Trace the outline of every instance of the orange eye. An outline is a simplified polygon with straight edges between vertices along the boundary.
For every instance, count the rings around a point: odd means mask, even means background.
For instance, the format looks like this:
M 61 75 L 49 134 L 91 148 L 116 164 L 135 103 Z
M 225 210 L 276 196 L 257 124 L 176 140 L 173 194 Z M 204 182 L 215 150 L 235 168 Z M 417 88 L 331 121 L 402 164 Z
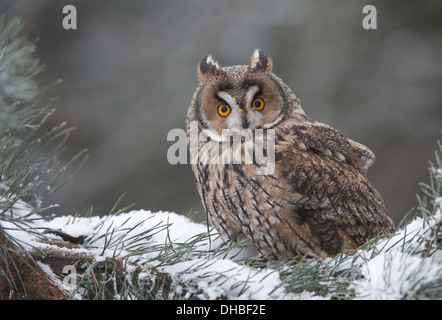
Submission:
M 231 110 L 230 106 L 229 106 L 225 104 L 222 104 L 218 106 L 217 110 L 219 115 L 223 117 L 225 117 L 229 115 L 231 111 Z
M 264 109 L 265 104 L 263 99 L 259 98 L 255 98 L 257 99 L 254 99 L 252 103 L 252 107 L 256 110 L 260 111 Z

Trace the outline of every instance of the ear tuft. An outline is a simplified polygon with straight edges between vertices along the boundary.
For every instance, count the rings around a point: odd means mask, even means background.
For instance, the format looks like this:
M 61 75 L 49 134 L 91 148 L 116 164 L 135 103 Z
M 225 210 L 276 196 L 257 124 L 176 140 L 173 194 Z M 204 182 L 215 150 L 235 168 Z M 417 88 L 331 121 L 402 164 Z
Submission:
M 266 52 L 260 49 L 256 49 L 252 55 L 251 60 L 251 67 L 253 71 L 258 72 L 271 72 L 272 70 L 273 65 L 271 56 Z
M 221 69 L 217 62 L 213 59 L 211 55 L 208 55 L 201 59 L 201 60 L 198 66 L 198 78 L 199 82 L 202 82 L 212 76 L 219 74 Z

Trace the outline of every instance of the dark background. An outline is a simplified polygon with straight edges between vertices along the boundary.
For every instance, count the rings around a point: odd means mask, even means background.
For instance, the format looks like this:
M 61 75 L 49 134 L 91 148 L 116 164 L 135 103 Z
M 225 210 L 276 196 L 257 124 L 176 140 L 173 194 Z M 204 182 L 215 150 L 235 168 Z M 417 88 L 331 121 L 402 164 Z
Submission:
M 52 126 L 64 121 L 79 128 L 68 141 L 67 159 L 83 148 L 88 148 L 90 157 L 78 174 L 64 187 L 47 200 L 48 204 L 60 203 L 59 214 L 84 213 L 93 204 L 95 214 L 106 214 L 120 195 L 127 192 L 124 204 L 135 202 L 135 209 L 172 211 L 186 215 L 189 211 L 198 211 L 197 220 L 202 221 L 205 217 L 195 186 L 190 165 L 170 165 L 165 155 L 172 142 L 166 141 L 167 133 L 174 128 L 185 128 L 185 118 L 192 95 L 197 85 L 196 65 L 204 55 L 211 53 L 221 65 L 248 64 L 254 48 L 261 48 L 273 55 L 274 73 L 284 80 L 301 100 L 307 114 L 338 129 L 348 137 L 366 145 L 376 153 L 377 161 L 369 172 L 369 178 L 384 198 L 387 209 L 397 224 L 415 204 L 420 182 L 428 182 L 428 161 L 433 159 L 442 128 L 442 0 L 405 1 L 312 0 L 169 1 L 122 1 L 0 0 L 0 11 L 10 15 L 21 14 L 25 23 L 23 35 L 32 41 L 38 38 L 36 54 L 45 65 L 45 71 L 37 78 L 42 86 L 63 79 L 53 93 L 62 97 L 56 102 L 57 111 L 50 119 Z M 75 5 L 78 15 L 78 30 L 64 30 L 62 9 L 65 4 Z M 362 9 L 367 3 L 377 7 L 377 30 L 364 30 Z

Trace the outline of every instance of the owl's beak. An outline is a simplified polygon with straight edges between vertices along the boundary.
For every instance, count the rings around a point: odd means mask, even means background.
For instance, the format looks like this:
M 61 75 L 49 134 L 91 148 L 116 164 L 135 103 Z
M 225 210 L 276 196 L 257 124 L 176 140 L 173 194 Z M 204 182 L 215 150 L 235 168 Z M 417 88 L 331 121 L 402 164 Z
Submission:
M 246 116 L 243 116 L 242 121 L 242 125 L 243 129 L 247 129 L 249 125 L 249 123 Z

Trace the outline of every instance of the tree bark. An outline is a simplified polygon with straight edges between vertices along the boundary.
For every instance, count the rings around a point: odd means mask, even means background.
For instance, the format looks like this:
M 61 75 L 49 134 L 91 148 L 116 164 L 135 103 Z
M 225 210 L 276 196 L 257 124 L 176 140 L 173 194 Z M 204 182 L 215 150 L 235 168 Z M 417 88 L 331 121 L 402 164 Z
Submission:
M 16 299 L 39 300 L 56 300 L 69 299 L 69 295 L 55 284 L 46 273 L 27 253 L 11 242 L 0 226 L 0 299 Z

